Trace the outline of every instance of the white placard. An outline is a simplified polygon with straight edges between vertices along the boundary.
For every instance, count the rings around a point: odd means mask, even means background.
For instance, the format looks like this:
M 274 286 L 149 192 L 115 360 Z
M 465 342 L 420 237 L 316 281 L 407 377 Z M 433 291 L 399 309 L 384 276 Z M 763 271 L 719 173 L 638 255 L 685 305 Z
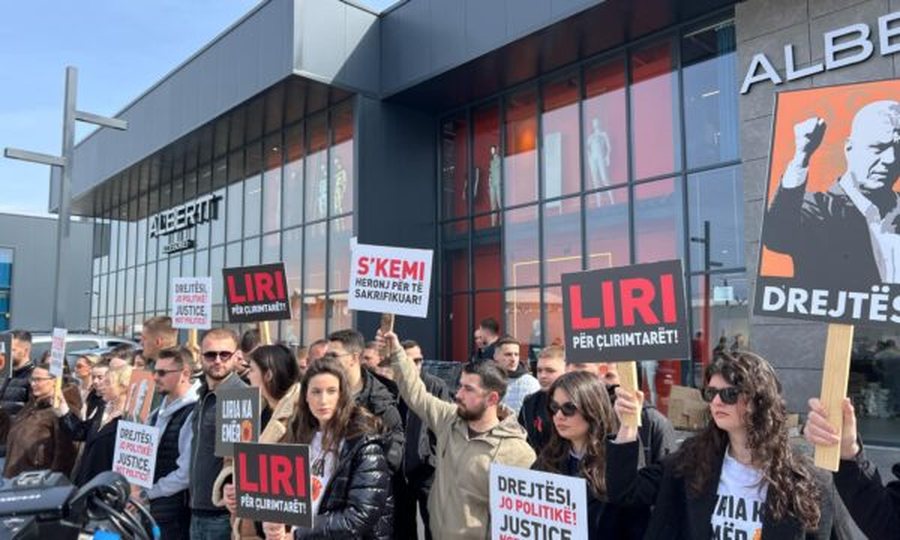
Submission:
M 491 538 L 495 540 L 526 538 L 569 538 L 573 540 L 588 540 L 588 534 L 586 483 L 585 479 L 508 466 L 493 464 L 490 469 L 490 507 L 492 528 Z
M 62 377 L 64 372 L 65 352 L 65 348 L 67 333 L 67 329 L 54 328 L 52 333 L 51 344 L 50 367 L 50 374 L 55 377 Z
M 159 429 L 151 426 L 120 420 L 118 424 L 113 461 L 113 471 L 122 475 L 132 484 L 147 488 L 151 488 L 153 484 L 159 438 Z
M 211 315 L 212 305 L 212 277 L 176 277 L 171 280 L 170 298 L 172 326 L 178 329 L 210 329 L 212 325 Z
M 352 249 L 348 305 L 351 310 L 385 313 L 423 318 L 427 317 L 430 290 L 433 251 L 429 250 L 358 244 Z

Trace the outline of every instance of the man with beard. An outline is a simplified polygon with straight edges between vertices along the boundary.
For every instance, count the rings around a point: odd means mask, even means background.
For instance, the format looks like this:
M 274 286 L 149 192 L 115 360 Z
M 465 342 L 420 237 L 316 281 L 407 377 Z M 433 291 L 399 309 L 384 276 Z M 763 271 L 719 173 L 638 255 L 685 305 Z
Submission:
M 515 414 L 500 403 L 506 391 L 506 376 L 494 362 L 469 363 L 464 366 L 454 405 L 428 393 L 418 371 L 401 346 L 396 334 L 389 332 L 378 340 L 386 342 L 400 394 L 409 407 L 437 436 L 436 469 L 434 482 L 428 500 L 431 532 L 436 539 L 483 539 L 489 526 L 489 471 L 491 463 L 527 468 L 535 461 L 535 453 L 527 443 L 525 430 L 518 424 Z
M 199 392 L 199 399 L 194 407 L 191 420 L 192 432 L 190 480 L 191 485 L 189 506 L 191 510 L 190 537 L 195 540 L 214 540 L 231 537 L 230 515 L 227 509 L 215 506 L 212 501 L 213 485 L 223 466 L 223 458 L 215 456 L 216 392 L 222 389 L 247 387 L 234 372 L 235 363 L 242 361 L 238 335 L 232 330 L 224 328 L 215 328 L 206 333 L 201 343 L 201 360 L 204 377 Z

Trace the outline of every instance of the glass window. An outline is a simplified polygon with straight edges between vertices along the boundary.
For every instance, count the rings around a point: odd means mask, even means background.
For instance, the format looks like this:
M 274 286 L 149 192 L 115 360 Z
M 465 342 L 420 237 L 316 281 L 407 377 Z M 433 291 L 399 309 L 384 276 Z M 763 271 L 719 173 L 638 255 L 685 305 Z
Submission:
M 304 274 L 305 282 L 304 289 L 306 294 L 322 295 L 326 289 L 326 263 L 327 259 L 326 246 L 326 225 L 324 221 L 304 228 L 305 236 L 304 240 L 305 250 L 305 270 Z M 324 303 L 324 296 L 321 301 Z
M 454 248 L 447 248 L 445 244 L 445 249 L 443 255 L 444 273 L 443 277 L 444 283 L 443 291 L 447 293 L 460 292 L 469 290 L 469 271 L 468 250 L 466 245 L 458 246 Z M 499 252 L 495 257 L 499 260 Z M 499 265 L 496 272 L 499 274 Z
M 503 292 L 493 292 L 483 291 L 474 294 L 474 320 L 472 321 L 473 329 L 483 320 L 490 317 L 496 320 L 502 329 L 504 326 L 505 316 Z M 474 337 L 470 332 L 468 339 L 470 353 L 469 358 L 474 351 Z
M 280 260 L 284 262 L 288 288 L 291 300 L 292 316 L 290 323 L 283 323 L 281 332 L 284 339 L 300 341 L 300 322 L 302 302 L 302 255 L 303 229 L 299 227 L 283 232 L 282 237 L 282 246 L 283 254 Z
M 331 220 L 329 230 L 330 237 L 328 262 L 329 266 L 329 290 L 347 290 L 349 286 L 350 260 L 350 238 L 352 234 L 352 217 L 348 217 Z
M 221 116 L 216 122 L 214 130 L 214 156 L 218 157 L 226 152 L 228 147 L 228 118 L 225 116 Z
M 441 360 L 462 362 L 470 359 L 470 345 L 473 341 L 469 328 L 469 294 L 457 294 L 443 297 L 443 315 L 441 320 L 448 322 L 441 327 L 447 332 L 443 335 L 444 351 Z
M 195 263 L 195 270 L 194 275 L 198 277 L 208 276 L 210 275 L 209 264 L 209 254 L 208 250 L 199 250 L 196 252 Z
M 626 80 L 623 58 L 613 60 L 587 67 L 584 73 L 585 100 L 583 104 L 582 128 L 584 135 L 584 146 L 585 190 L 598 189 L 628 181 L 628 147 L 625 84 Z
M 502 161 L 500 147 L 500 117 L 498 105 L 494 103 L 473 111 L 472 117 L 474 138 L 473 152 L 474 178 L 471 184 L 467 189 L 471 190 L 472 206 L 472 212 L 476 214 L 491 212 L 497 212 L 501 206 L 501 185 Z M 499 214 L 493 214 L 488 217 L 475 219 L 475 229 L 499 226 Z
M 562 274 L 582 270 L 581 198 L 577 196 L 550 202 L 543 204 L 543 247 L 544 283 L 560 283 Z
M 682 257 L 683 221 L 683 208 L 680 183 L 674 179 L 665 179 L 635 186 L 635 224 L 636 262 L 641 263 L 675 259 Z
M 303 300 L 303 335 L 306 343 L 310 343 L 318 339 L 326 337 L 325 322 L 325 294 L 311 296 L 306 296 Z
M 534 241 L 538 238 L 538 206 L 530 206 L 505 212 L 504 223 L 504 244 L 506 285 L 512 287 L 539 284 L 540 264 L 538 242 Z
M 867 444 L 896 446 L 900 444 L 900 432 L 897 418 L 900 413 L 900 349 L 897 345 L 900 340 L 900 336 L 894 331 L 869 327 L 856 327 L 851 355 L 850 378 L 848 393 L 855 407 L 859 432 Z
M 498 235 L 494 234 L 489 237 L 476 237 L 474 244 L 473 258 L 474 274 L 474 288 L 479 289 L 493 289 L 503 287 L 502 272 L 502 264 L 500 243 Z
M 683 65 L 683 79 L 687 162 L 689 167 L 694 168 L 738 158 L 738 90 L 734 82 L 737 78 L 735 32 L 734 20 L 711 25 L 705 23 L 703 27 L 686 32 L 682 40 L 681 60 Z
M 262 193 L 261 178 L 258 174 L 245 180 L 244 185 L 244 237 L 253 236 L 260 234 Z
M 565 341 L 562 315 L 563 309 L 561 287 L 557 286 L 544 288 L 544 296 L 543 300 L 545 321 L 546 321 L 543 334 L 541 336 L 541 346 L 558 345 L 565 345 Z
M 284 212 L 283 223 L 284 228 L 301 224 L 303 215 L 303 170 L 304 164 L 303 125 L 298 125 L 286 130 L 285 136 L 287 151 L 283 187 Z
M 223 304 L 225 295 L 224 292 L 223 275 L 222 271 L 225 266 L 225 258 L 224 247 L 220 246 L 210 250 L 210 258 L 209 269 L 213 284 L 213 304 Z
M 506 290 L 505 298 L 506 332 L 519 341 L 521 345 L 527 346 L 533 344 L 539 348 L 541 336 L 541 308 L 540 289 L 536 288 Z
M 280 133 L 266 137 L 264 142 L 265 160 L 263 178 L 263 232 L 272 232 L 281 228 L 281 171 L 282 155 L 281 138 Z
M 98 317 L 100 309 L 99 303 L 100 295 L 100 277 L 95 275 L 92 279 L 91 302 L 91 314 L 92 318 Z M 7 299 L 7 304 L 5 309 L 0 305 L 0 324 L 2 324 L 4 318 L 2 312 L 8 311 L 8 296 Z M 0 250 L 0 257 L 2 257 L 2 250 Z M 0 273 L 2 273 L 2 266 L 0 266 Z M 8 295 L 8 291 L 4 292 Z M 140 269 L 143 273 L 143 268 Z
M 350 328 L 351 326 L 351 314 L 347 304 L 348 294 L 345 292 L 329 293 L 329 309 L 328 314 L 329 318 L 328 325 L 328 331 L 332 332 L 336 330 Z
M 601 192 L 597 192 L 585 195 L 586 211 L 586 218 L 587 262 L 588 269 L 600 269 L 628 265 L 630 261 L 629 226 L 629 200 L 628 189 L 620 188 Z
M 115 273 L 116 281 L 116 290 L 115 313 L 118 316 L 124 313 L 125 303 L 126 286 L 125 271 L 121 270 Z
M 134 313 L 135 281 L 135 273 L 134 268 L 129 268 L 125 274 L 126 283 L 125 292 L 125 300 L 124 313 Z
M 228 182 L 227 170 L 228 170 L 226 158 L 221 158 L 216 161 L 213 168 L 213 189 L 221 188 L 226 186 Z
M 579 130 L 578 117 L 579 85 L 577 72 L 573 72 L 544 84 L 542 90 L 543 109 L 541 130 L 543 159 L 543 199 L 549 199 L 581 191 Z
M 688 176 L 688 215 L 690 227 L 690 236 L 696 238 L 704 238 L 704 221 L 710 221 L 710 255 L 711 261 L 720 263 L 724 268 L 737 268 L 745 265 L 744 247 L 744 196 L 739 165 L 695 174 Z M 704 245 L 697 242 L 691 242 L 691 265 L 693 271 L 704 271 Z
M 99 308 L 98 317 L 105 318 L 109 312 L 109 274 L 100 275 L 100 285 Z
M 210 229 L 210 245 L 214 246 L 224 243 L 225 239 L 227 211 L 228 206 L 227 204 L 228 200 L 226 196 L 226 189 L 218 189 L 214 194 L 219 198 L 217 202 L 217 214 L 216 219 L 211 220 L 209 225 Z
M 711 357 L 712 351 L 722 337 L 729 348 L 737 341 L 742 348 L 747 346 L 746 338 L 749 334 L 749 316 L 750 302 L 748 278 L 745 272 L 714 274 L 709 276 L 709 291 L 705 290 L 703 275 L 691 277 L 691 288 L 692 300 L 690 304 L 692 311 L 694 346 L 692 353 L 699 362 L 698 355 L 705 355 L 706 361 Z M 704 339 L 704 324 L 708 319 L 710 340 Z M 698 373 L 694 380 L 700 385 L 702 374 Z M 701 333 L 697 342 L 697 332 Z
M 631 94 L 633 137 L 633 161 L 635 178 L 640 179 L 669 173 L 680 167 L 680 136 L 678 118 L 677 81 L 673 68 L 672 40 L 668 39 L 633 52 L 631 58 L 632 83 Z
M 146 266 L 145 297 L 145 303 L 144 307 L 145 311 L 151 312 L 156 309 L 156 293 L 157 265 L 155 262 L 151 262 Z M 104 317 L 104 312 L 99 315 Z
M 325 218 L 328 213 L 328 186 L 327 127 L 325 114 L 320 114 L 308 120 L 306 135 L 309 148 L 309 153 L 306 159 L 306 188 L 305 221 L 310 222 Z
M 537 160 L 536 156 L 537 134 L 537 95 L 534 88 L 511 94 L 506 101 L 505 150 L 503 163 L 504 193 L 505 206 L 512 206 L 536 200 L 538 195 L 537 184 Z
M 265 129 L 266 133 L 281 128 L 285 107 L 285 94 L 283 85 L 277 85 L 269 90 L 265 96 Z
M 469 187 L 467 146 L 468 142 L 468 125 L 464 116 L 460 115 L 454 118 L 444 121 L 441 130 L 441 174 L 443 218 L 463 217 L 468 214 L 468 195 L 471 191 Z
M 118 221 L 112 221 L 110 224 L 110 244 L 109 271 L 115 271 L 118 267 L 118 255 L 119 235 L 121 223 Z
M 242 246 L 240 241 L 229 243 L 226 247 L 225 264 L 227 268 L 242 267 Z
M 243 238 L 242 222 L 243 192 L 243 182 L 236 182 L 228 185 L 226 198 L 227 208 L 227 233 L 226 237 L 229 242 Z
M 135 286 L 134 309 L 134 313 L 143 313 L 145 309 L 145 266 L 138 266 L 135 270 Z
M 261 261 L 263 264 L 281 262 L 281 257 L 280 253 L 281 247 L 281 234 L 276 232 L 276 233 L 265 235 L 262 240 L 261 255 Z
M 0 248 L 0 288 L 4 288 L 9 289 L 11 286 L 14 251 L 12 249 Z
M 336 216 L 351 212 L 353 208 L 354 182 L 354 150 L 353 127 L 353 115 L 352 104 L 348 101 L 334 109 L 332 115 L 332 125 L 333 141 L 331 151 L 331 176 L 330 195 L 332 203 L 330 209 L 331 215 Z
M 137 225 L 136 235 L 137 247 L 136 245 L 137 253 L 137 264 L 143 264 L 146 260 L 146 249 L 148 233 L 148 222 L 146 218 L 138 220 Z
M 264 107 L 264 96 L 261 95 L 250 102 L 247 108 L 247 140 L 252 141 L 260 137 L 263 133 Z
M 254 265 L 258 265 L 260 262 L 260 237 L 256 237 L 244 241 L 243 246 L 243 266 Z

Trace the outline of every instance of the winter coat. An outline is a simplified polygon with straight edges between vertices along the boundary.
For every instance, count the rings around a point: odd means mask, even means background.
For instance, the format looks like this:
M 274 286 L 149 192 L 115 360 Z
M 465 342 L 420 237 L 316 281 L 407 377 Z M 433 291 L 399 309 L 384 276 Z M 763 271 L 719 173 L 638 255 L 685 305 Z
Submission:
M 517 369 L 512 373 L 508 373 L 508 379 L 506 392 L 502 402 L 517 415 L 526 397 L 536 392 L 540 391 L 540 385 L 536 378 L 529 373 L 525 363 L 520 363 Z
M 549 441 L 553 428 L 548 409 L 549 392 L 541 390 L 526 397 L 518 415 L 518 421 L 526 431 L 528 443 L 538 454 Z
M 872 540 L 896 539 L 900 530 L 900 463 L 893 465 L 892 472 L 898 479 L 883 485 L 877 469 L 861 451 L 853 460 L 841 460 L 839 469 L 834 475 L 835 485 L 851 516 L 863 532 Z
M 49 399 L 40 401 L 32 398 L 17 415 L 9 431 L 6 460 L 3 474 L 4 478 L 12 478 L 23 472 L 47 469 L 70 476 L 76 455 L 75 444 L 70 434 L 61 428 Z M 80 394 L 75 386 L 68 386 L 63 389 L 63 394 L 70 408 L 74 410 L 80 410 Z
M 61 426 L 77 441 L 84 441 L 81 458 L 73 473 L 72 481 L 74 485 L 81 486 L 90 481 L 98 474 L 112 469 L 119 416 L 118 416 L 101 425 L 102 419 L 105 409 L 105 405 L 96 409 L 93 416 L 85 420 L 81 420 L 71 411 L 58 419 Z
M 6 380 L 0 388 L 0 457 L 5 456 L 7 439 L 16 414 L 20 411 L 29 400 L 31 395 L 30 378 L 34 365 L 30 362 L 23 366 L 14 370 L 12 376 Z
M 401 395 L 408 405 L 437 436 L 437 458 L 435 478 L 429 497 L 430 526 L 433 537 L 439 540 L 468 538 L 481 539 L 488 537 L 490 529 L 489 513 L 489 466 L 494 463 L 526 468 L 532 466 L 536 455 L 527 442 L 525 431 L 518 423 L 513 412 L 504 406 L 499 409 L 500 423 L 490 430 L 470 439 L 467 422 L 458 416 L 456 404 L 446 402 L 428 393 L 414 365 L 399 348 L 392 353 L 391 363 Z
M 312 540 L 391 540 L 393 536 L 393 496 L 391 492 L 391 473 L 385 457 L 384 446 L 387 442 L 384 436 L 372 434 L 360 436 L 344 441 L 332 476 L 324 490 L 312 528 L 296 528 L 295 539 Z
M 287 432 L 290 420 L 295 412 L 300 395 L 301 384 L 296 382 L 281 399 L 272 412 L 271 418 L 261 433 L 258 442 L 263 443 L 279 443 Z M 234 469 L 233 464 L 229 463 L 222 468 L 214 483 L 212 499 L 216 506 L 224 507 L 225 503 L 222 493 L 224 485 L 233 482 Z M 257 535 L 257 530 L 252 521 L 245 520 L 232 516 L 232 539 L 251 539 L 262 538 Z
M 608 498 L 612 503 L 651 505 L 655 503 L 645 538 L 651 539 L 694 540 L 707 540 L 712 537 L 711 520 L 717 500 L 718 482 L 711 482 L 711 486 L 697 498 L 689 494 L 686 478 L 675 471 L 675 464 L 684 456 L 683 452 L 677 452 L 665 458 L 661 464 L 655 464 L 639 469 L 640 442 L 635 442 L 619 444 L 608 440 L 606 476 Z M 837 495 L 834 485 L 828 477 L 814 472 L 820 483 L 820 520 L 816 531 L 806 531 L 796 519 L 789 517 L 776 520 L 770 516 L 769 507 L 765 505 L 762 520 L 762 538 L 769 540 L 824 540 L 844 537 L 843 533 L 847 530 L 846 511 L 842 505 L 835 506 Z M 724 455 L 714 463 L 713 478 L 720 477 Z
M 397 399 L 388 387 L 374 376 L 368 369 L 361 369 L 363 386 L 355 397 L 356 404 L 362 407 L 380 419 L 386 433 L 386 456 L 392 472 L 400 472 L 403 462 L 404 440 L 404 428 L 401 416 L 397 408 Z

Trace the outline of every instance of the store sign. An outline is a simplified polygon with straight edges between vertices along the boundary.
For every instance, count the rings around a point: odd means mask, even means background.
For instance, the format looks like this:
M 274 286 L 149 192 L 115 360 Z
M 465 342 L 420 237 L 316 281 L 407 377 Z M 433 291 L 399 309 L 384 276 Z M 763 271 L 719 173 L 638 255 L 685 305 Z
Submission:
M 784 57 L 785 73 L 784 77 L 776 70 L 771 60 L 763 53 L 756 53 L 751 60 L 740 91 L 742 95 L 748 93 L 753 85 L 760 82 L 769 81 L 777 85 L 811 76 L 819 73 L 838 69 L 866 61 L 873 55 L 876 45 L 869 24 L 857 23 L 827 32 L 823 35 L 824 47 L 824 61 L 801 68 L 797 67 L 793 44 L 784 45 Z M 877 24 L 877 44 L 880 56 L 889 56 L 900 51 L 900 11 L 879 17 Z
M 210 194 L 196 200 L 191 201 L 158 214 L 152 217 L 149 224 L 149 237 L 154 238 L 170 235 L 216 219 L 218 215 L 218 202 L 223 198 L 216 194 Z

